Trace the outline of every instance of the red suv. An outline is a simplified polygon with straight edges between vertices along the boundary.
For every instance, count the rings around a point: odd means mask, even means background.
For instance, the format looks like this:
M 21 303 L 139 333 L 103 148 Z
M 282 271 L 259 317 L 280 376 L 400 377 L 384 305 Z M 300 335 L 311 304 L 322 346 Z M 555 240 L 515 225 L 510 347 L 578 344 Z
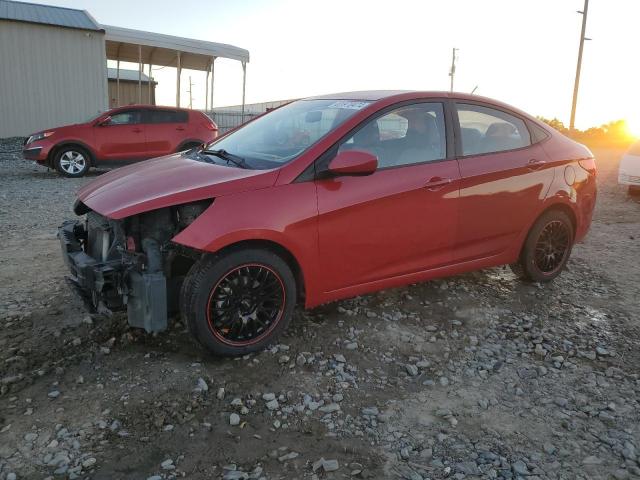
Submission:
M 98 307 L 127 308 L 129 324 L 157 332 L 167 327 L 168 315 L 176 305 L 198 340 L 217 354 L 242 355 L 256 350 L 274 341 L 287 325 L 298 302 L 309 308 L 323 303 L 387 288 L 509 263 L 518 275 L 530 281 L 547 282 L 561 274 L 574 245 L 587 235 L 596 198 L 596 166 L 592 152 L 525 113 L 497 101 L 469 95 L 434 92 L 353 92 L 296 101 L 257 118 L 203 148 L 118 169 L 101 176 L 80 190 L 73 210 L 85 220 L 64 222 L 59 234 L 65 259 L 74 281 Z
M 24 144 L 23 153 L 24 158 L 55 169 L 66 177 L 79 177 L 85 175 L 91 166 L 116 166 L 120 164 L 171 154 L 213 141 L 217 136 L 218 130 L 216 124 L 202 112 L 184 109 L 138 105 L 118 108 L 105 112 L 83 123 L 48 129 L 31 135 Z

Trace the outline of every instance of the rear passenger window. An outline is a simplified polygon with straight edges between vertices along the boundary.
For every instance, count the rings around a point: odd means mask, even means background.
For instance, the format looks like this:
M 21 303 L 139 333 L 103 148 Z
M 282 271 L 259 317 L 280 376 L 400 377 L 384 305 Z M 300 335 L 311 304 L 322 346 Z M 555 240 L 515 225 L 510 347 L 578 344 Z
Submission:
M 531 140 L 529 132 L 524 121 L 500 110 L 471 104 L 457 104 L 457 109 L 460 127 L 463 156 L 476 155 L 485 153 L 505 151 L 525 147 L 531 144 Z
M 188 122 L 188 113 L 184 111 L 166 110 L 148 110 L 148 123 L 156 124 L 157 123 L 184 123 Z

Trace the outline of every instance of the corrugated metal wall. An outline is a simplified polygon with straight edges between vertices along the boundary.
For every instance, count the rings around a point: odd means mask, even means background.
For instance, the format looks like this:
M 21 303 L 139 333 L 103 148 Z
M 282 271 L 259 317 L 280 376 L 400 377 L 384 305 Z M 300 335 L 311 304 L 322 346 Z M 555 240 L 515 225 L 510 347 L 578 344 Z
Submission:
M 90 116 L 107 109 L 108 101 L 104 33 L 98 32 L 0 20 L 0 137 L 25 136 L 36 131 L 61 125 L 85 121 Z

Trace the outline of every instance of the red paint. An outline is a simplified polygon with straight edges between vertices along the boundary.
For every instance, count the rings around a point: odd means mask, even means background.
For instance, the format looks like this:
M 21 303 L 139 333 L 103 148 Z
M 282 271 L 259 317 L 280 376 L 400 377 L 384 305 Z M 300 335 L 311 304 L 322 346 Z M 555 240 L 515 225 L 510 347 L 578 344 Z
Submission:
M 212 205 L 172 241 L 198 250 L 214 252 L 240 241 L 263 240 L 278 244 L 297 260 L 303 277 L 306 307 L 342 298 L 419 281 L 512 262 L 517 259 L 528 232 L 538 217 L 548 208 L 563 208 L 574 218 L 576 228 L 575 241 L 580 241 L 588 231 L 596 198 L 595 165 L 590 151 L 526 114 L 504 104 L 475 96 L 437 92 L 367 92 L 329 96 L 336 99 L 371 100 L 370 104 L 329 133 L 292 162 L 274 170 L 256 171 L 195 162 L 176 155 L 121 169 L 102 176 L 79 192 L 79 199 L 99 213 L 118 218 L 176 204 L 216 197 Z M 517 150 L 466 157 L 456 156 L 452 147 L 446 160 L 381 169 L 363 176 L 336 174 L 297 182 L 298 177 L 337 142 L 370 116 L 394 104 L 423 99 L 438 102 L 460 99 L 502 109 L 544 129 L 548 138 Z M 565 181 L 564 169 L 573 164 L 576 176 L 571 186 Z
M 89 122 L 51 128 L 42 131 L 54 133 L 46 138 L 29 143 L 24 146 L 23 154 L 25 158 L 49 166 L 53 166 L 53 158 L 57 147 L 69 144 L 74 144 L 84 147 L 91 155 L 93 165 L 117 165 L 122 162 L 137 161 L 174 153 L 185 143 L 209 143 L 217 137 L 217 126 L 205 115 L 199 111 L 142 105 L 131 105 L 110 110 Z M 141 112 L 141 123 L 122 125 L 106 124 L 105 120 L 120 113 L 130 111 Z M 152 123 L 149 112 L 160 111 L 181 112 L 187 122 Z

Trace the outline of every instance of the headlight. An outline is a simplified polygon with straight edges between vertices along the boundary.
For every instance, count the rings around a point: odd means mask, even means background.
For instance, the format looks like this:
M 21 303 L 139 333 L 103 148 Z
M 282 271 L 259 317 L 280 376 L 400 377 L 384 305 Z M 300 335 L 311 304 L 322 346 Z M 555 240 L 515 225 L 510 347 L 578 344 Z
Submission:
M 28 140 L 27 139 L 27 144 L 29 144 L 36 141 L 41 140 L 50 136 L 53 135 L 54 131 L 45 131 L 47 132 L 43 132 L 30 136 Z

